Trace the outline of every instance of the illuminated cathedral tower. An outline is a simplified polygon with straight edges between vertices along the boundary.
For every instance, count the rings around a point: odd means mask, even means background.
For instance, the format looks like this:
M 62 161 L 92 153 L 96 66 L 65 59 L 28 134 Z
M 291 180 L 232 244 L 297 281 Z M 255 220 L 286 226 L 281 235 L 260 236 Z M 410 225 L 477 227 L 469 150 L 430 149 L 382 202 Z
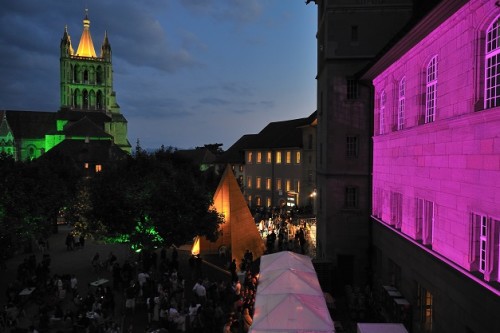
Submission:
M 99 56 L 96 54 L 90 32 L 90 22 L 87 9 L 83 21 L 83 30 L 77 50 L 73 49 L 70 36 L 66 26 L 60 45 L 60 94 L 61 112 L 75 112 L 79 113 L 83 112 L 91 114 L 101 113 L 106 115 L 110 120 L 104 121 L 104 130 L 113 137 L 114 143 L 122 149 L 129 152 L 131 147 L 127 139 L 127 122 L 125 118 L 120 112 L 120 108 L 116 101 L 116 97 L 113 86 L 112 52 L 107 33 L 105 33 Z

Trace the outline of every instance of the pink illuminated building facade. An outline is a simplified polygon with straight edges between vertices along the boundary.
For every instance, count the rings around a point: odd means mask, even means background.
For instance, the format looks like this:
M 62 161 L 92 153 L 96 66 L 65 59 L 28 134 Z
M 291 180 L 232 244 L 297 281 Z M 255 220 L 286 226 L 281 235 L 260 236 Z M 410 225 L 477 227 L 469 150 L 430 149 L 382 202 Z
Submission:
M 363 73 L 363 79 L 373 84 L 373 134 L 372 231 L 374 280 L 379 285 L 394 286 L 409 302 L 410 329 L 414 332 L 460 332 L 469 333 L 500 332 L 500 11 L 500 2 L 492 0 L 443 0 L 438 6 L 386 51 Z

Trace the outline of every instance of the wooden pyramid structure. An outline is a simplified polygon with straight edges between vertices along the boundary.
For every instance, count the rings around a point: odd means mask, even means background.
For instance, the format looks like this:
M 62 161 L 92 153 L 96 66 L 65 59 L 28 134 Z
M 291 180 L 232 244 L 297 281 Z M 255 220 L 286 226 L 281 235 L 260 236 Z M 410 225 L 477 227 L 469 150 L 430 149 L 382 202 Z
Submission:
M 231 169 L 231 167 L 227 166 L 213 197 L 213 206 L 219 213 L 224 215 L 224 221 L 220 226 L 220 235 L 216 242 L 212 242 L 204 237 L 197 237 L 193 245 L 192 254 L 214 254 L 223 252 L 226 249 L 230 251 L 232 259 L 236 259 L 238 267 L 247 249 L 251 251 L 255 260 L 263 255 L 265 250 L 265 244 L 261 237 L 244 197 Z

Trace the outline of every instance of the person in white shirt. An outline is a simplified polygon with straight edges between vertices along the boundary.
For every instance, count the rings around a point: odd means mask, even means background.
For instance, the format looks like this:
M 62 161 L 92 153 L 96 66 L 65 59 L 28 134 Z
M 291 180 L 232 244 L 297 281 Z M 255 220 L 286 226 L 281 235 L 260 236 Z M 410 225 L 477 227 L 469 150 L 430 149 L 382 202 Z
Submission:
M 196 299 L 201 303 L 199 304 L 204 304 L 206 300 L 206 289 L 203 285 L 201 278 L 194 286 L 193 289 L 192 289 L 196 297 Z

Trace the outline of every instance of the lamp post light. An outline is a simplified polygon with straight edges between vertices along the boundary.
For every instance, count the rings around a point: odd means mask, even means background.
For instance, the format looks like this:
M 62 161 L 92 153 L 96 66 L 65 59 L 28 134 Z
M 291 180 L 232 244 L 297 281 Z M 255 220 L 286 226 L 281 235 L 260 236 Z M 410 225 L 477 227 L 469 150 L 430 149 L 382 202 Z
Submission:
M 317 194 L 317 192 L 315 188 L 310 195 L 310 197 L 312 209 L 313 214 L 316 215 L 316 206 L 315 202 Z

